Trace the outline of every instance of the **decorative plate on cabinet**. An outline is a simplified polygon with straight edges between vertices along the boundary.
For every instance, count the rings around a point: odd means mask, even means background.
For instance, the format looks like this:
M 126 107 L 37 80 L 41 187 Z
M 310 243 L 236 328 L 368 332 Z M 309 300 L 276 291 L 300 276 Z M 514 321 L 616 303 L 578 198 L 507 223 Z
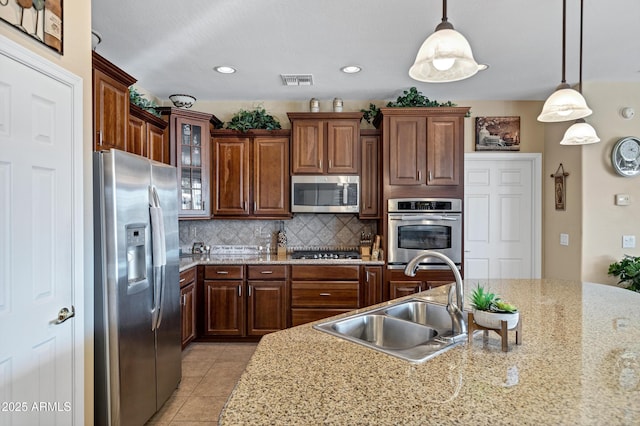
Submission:
M 627 137 L 619 140 L 615 145 L 612 151 L 612 164 L 616 172 L 621 176 L 630 177 L 638 175 L 640 172 L 640 139 L 633 137 Z

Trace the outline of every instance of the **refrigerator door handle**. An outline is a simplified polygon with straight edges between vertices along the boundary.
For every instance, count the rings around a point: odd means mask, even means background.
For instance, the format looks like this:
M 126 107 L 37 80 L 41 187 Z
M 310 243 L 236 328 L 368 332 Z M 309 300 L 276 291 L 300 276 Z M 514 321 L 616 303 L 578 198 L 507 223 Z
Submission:
M 149 186 L 149 205 L 151 224 L 152 246 L 152 252 L 154 276 L 153 275 L 154 289 L 152 316 L 152 330 L 159 328 L 162 318 L 163 295 L 164 291 L 165 282 L 166 249 L 164 219 L 163 221 L 163 212 L 160 203 L 159 197 L 155 186 Z

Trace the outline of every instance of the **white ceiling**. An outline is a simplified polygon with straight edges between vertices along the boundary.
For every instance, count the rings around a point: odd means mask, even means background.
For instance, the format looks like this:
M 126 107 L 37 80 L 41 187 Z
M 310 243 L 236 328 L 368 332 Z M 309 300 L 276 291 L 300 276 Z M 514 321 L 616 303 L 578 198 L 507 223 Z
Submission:
M 139 80 L 137 85 L 164 99 L 174 93 L 188 93 L 200 100 L 301 100 L 313 97 L 326 100 L 338 97 L 345 99 L 394 99 L 406 88 L 415 86 L 431 100 L 544 100 L 561 81 L 562 45 L 562 1 L 556 0 L 448 0 L 448 19 L 470 42 L 477 62 L 490 65 L 489 69 L 461 82 L 430 84 L 411 80 L 408 71 L 421 44 L 442 19 L 442 0 L 118 0 L 92 0 L 92 28 L 104 37 L 97 52 Z M 640 82 L 640 0 L 584 0 L 583 81 Z M 580 0 L 567 0 L 567 83 L 578 83 Z M 314 86 L 283 86 L 280 74 L 313 74 Z M 355 63 L 364 69 L 357 75 L 345 75 L 339 68 Z M 212 70 L 216 65 L 231 65 L 239 71 L 226 76 Z

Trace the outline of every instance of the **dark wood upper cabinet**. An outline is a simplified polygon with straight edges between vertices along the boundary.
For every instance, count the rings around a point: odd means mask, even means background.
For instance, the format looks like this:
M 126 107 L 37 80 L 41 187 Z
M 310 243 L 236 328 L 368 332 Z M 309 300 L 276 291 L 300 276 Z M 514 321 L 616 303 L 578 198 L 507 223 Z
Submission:
M 245 133 L 223 129 L 212 131 L 213 159 L 214 168 L 213 181 L 214 217 L 234 218 L 290 218 L 289 140 L 290 132 L 286 130 L 251 130 Z
M 433 108 L 382 108 L 383 184 L 384 203 L 389 198 L 445 196 L 459 198 L 463 197 L 464 125 L 464 118 L 468 111 L 469 107 L 437 107 Z
M 375 219 L 380 218 L 380 210 L 379 206 L 381 198 L 380 184 L 381 178 L 380 155 L 380 133 L 376 130 L 361 130 L 361 162 L 360 185 L 361 193 L 359 218 Z
M 223 138 L 213 137 L 214 179 L 214 201 L 213 215 L 242 216 L 249 215 L 249 168 L 250 138 L 240 137 Z
M 252 188 L 253 199 L 252 214 L 259 216 L 288 216 L 290 212 L 289 199 L 290 184 L 289 179 L 289 137 L 283 136 L 266 137 L 262 136 L 254 138 L 253 145 L 253 171 Z
M 123 71 L 95 52 L 92 52 L 93 102 L 94 113 L 93 117 L 94 139 L 94 150 L 100 150 L 113 148 L 127 151 L 127 136 L 129 121 L 129 92 L 128 87 L 136 82 L 135 78 Z
M 287 113 L 292 125 L 292 174 L 337 174 L 342 175 L 359 173 L 359 145 L 361 113 Z
M 169 147 L 164 138 L 164 131 L 167 126 L 166 122 L 160 118 L 135 105 L 130 105 L 129 124 L 127 138 L 128 151 L 159 162 L 170 164 L 169 153 Z

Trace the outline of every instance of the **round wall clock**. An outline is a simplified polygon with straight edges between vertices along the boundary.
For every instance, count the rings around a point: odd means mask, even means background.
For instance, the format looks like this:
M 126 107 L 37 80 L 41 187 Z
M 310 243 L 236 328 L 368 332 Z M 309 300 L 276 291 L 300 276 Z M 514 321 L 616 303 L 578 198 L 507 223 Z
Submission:
M 640 172 L 640 139 L 633 137 L 627 137 L 618 141 L 615 145 L 612 152 L 612 164 L 617 173 L 622 176 L 628 177 L 637 176 Z

